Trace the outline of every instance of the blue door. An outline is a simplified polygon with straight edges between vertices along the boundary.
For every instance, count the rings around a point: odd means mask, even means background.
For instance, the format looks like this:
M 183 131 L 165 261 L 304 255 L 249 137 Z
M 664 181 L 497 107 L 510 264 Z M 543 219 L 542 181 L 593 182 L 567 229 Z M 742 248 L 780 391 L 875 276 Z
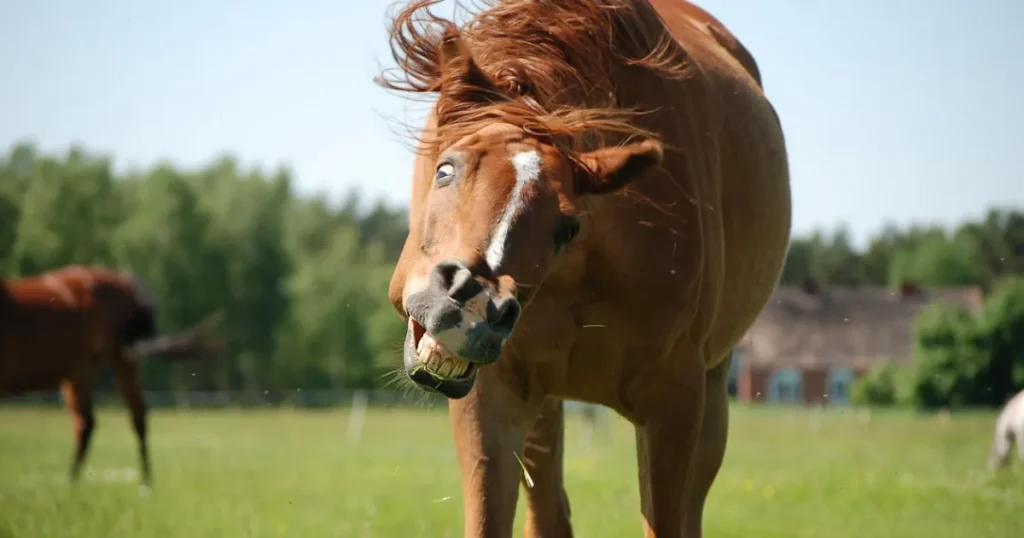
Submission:
M 770 377 L 768 382 L 767 393 L 767 399 L 772 402 L 789 403 L 803 403 L 803 394 L 802 373 L 799 369 L 785 368 L 774 371 Z
M 837 368 L 829 371 L 827 380 L 828 402 L 832 404 L 845 405 L 850 404 L 850 392 L 851 386 L 855 378 L 854 372 L 850 369 L 846 368 Z
M 729 370 L 727 383 L 729 396 L 734 397 L 737 395 L 738 389 L 738 378 L 740 370 L 741 357 L 742 353 L 740 347 L 735 347 L 732 352 L 731 361 Z

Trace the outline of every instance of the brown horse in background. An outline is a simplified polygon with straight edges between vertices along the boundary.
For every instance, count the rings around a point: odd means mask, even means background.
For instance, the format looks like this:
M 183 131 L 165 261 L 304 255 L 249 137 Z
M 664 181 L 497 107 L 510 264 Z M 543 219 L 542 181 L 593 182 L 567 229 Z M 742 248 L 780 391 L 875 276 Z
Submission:
M 435 0 L 418 0 L 396 13 L 389 37 L 398 68 L 378 80 L 389 89 L 437 96 L 422 135 L 412 180 L 409 233 L 391 282 L 389 297 L 408 324 L 404 353 L 405 372 L 420 387 L 447 395 L 462 477 L 466 537 L 511 536 L 521 473 L 516 454 L 520 452 L 535 483 L 527 491 L 526 536 L 571 536 L 570 509 L 562 478 L 563 398 L 610 406 L 635 426 L 644 532 L 647 537 L 701 537 L 703 505 L 724 457 L 728 429 L 726 384 L 731 350 L 765 306 L 780 276 L 790 234 L 791 206 L 787 151 L 779 118 L 764 93 L 755 59 L 714 16 L 682 0 L 478 0 L 484 6 L 460 25 L 428 12 Z
M 153 294 L 143 282 L 131 274 L 83 266 L 69 266 L 35 276 L 12 280 L 0 280 L 0 391 L 12 394 L 60 389 L 66 405 L 73 415 L 77 442 L 70 472 L 71 481 L 77 481 L 95 428 L 93 382 L 101 363 L 109 365 L 125 402 L 130 411 L 139 446 L 143 484 L 152 484 L 146 434 L 146 409 L 139 377 L 139 356 L 152 356 L 169 359 L 207 355 L 220 349 L 221 343 L 207 337 L 205 332 L 220 320 L 219 312 L 187 331 L 173 336 L 158 337 Z

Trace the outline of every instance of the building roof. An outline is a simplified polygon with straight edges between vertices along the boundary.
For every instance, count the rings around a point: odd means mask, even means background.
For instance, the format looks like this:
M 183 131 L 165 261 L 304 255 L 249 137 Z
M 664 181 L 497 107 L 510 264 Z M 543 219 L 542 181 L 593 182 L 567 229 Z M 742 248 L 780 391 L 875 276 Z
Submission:
M 963 305 L 974 313 L 981 309 L 982 291 L 976 287 L 926 290 L 910 285 L 893 288 L 877 287 L 837 288 L 820 289 L 811 282 L 801 286 L 780 286 L 739 345 L 742 359 L 747 364 L 760 366 L 817 368 L 844 367 L 862 371 L 884 361 L 907 362 L 911 356 L 912 322 L 925 305 L 935 302 Z

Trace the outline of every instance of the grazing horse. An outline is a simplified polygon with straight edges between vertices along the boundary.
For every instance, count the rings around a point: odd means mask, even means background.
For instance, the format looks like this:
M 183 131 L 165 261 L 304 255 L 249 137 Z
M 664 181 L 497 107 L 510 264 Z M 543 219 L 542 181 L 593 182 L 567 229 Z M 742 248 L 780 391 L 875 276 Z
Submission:
M 110 366 L 131 416 L 139 447 L 143 484 L 152 484 L 146 434 L 146 409 L 139 377 L 138 356 L 146 355 L 167 358 L 200 356 L 218 350 L 222 344 L 206 337 L 205 332 L 219 320 L 219 313 L 181 334 L 161 337 L 157 335 L 155 306 L 152 293 L 143 282 L 131 274 L 83 266 L 69 266 L 35 276 L 12 280 L 0 280 L 0 392 L 12 394 L 61 389 L 65 404 L 73 415 L 76 434 L 76 447 L 69 475 L 73 482 L 78 480 L 95 426 L 93 399 L 93 381 L 98 368 L 103 362 Z
M 1015 442 L 1016 443 L 1019 460 L 1024 461 L 1024 389 L 1009 400 L 1002 410 L 997 420 L 993 443 L 988 464 L 990 470 L 997 470 L 1006 466 L 1009 462 L 1011 451 Z
M 407 325 L 403 362 L 409 378 L 420 387 L 447 396 L 461 473 L 466 537 L 510 537 L 517 501 L 521 454 L 534 484 L 527 489 L 526 536 L 571 536 L 570 505 L 563 487 L 563 399 L 590 402 L 611 408 L 635 425 L 643 530 L 647 537 L 701 537 L 704 501 L 724 457 L 727 433 L 727 380 L 730 352 L 766 304 L 780 277 L 791 229 L 791 199 L 787 154 L 780 120 L 763 92 L 754 59 L 716 19 L 683 0 L 492 0 L 459 24 L 429 11 L 436 0 L 411 1 L 395 14 L 390 31 L 391 50 L 398 67 L 381 73 L 377 83 L 392 90 L 436 96 L 419 141 L 412 179 L 409 232 L 390 284 L 389 297 Z

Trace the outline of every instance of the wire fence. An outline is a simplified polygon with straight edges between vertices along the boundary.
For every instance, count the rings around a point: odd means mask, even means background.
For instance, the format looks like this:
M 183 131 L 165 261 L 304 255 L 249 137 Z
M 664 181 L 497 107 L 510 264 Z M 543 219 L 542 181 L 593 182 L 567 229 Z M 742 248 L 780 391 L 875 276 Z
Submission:
M 287 390 L 185 391 L 145 391 L 144 397 L 148 407 L 152 409 L 174 409 L 178 410 L 279 408 L 412 408 L 445 409 L 448 404 L 443 396 L 417 390 L 409 391 L 378 389 L 352 389 L 304 390 L 300 388 Z M 0 396 L 0 407 L 55 407 L 64 406 L 60 392 L 53 391 L 11 396 Z M 567 413 L 582 413 L 593 416 L 607 412 L 604 407 L 567 400 L 564 405 Z M 122 406 L 122 399 L 116 391 L 102 391 L 93 394 L 96 407 Z

